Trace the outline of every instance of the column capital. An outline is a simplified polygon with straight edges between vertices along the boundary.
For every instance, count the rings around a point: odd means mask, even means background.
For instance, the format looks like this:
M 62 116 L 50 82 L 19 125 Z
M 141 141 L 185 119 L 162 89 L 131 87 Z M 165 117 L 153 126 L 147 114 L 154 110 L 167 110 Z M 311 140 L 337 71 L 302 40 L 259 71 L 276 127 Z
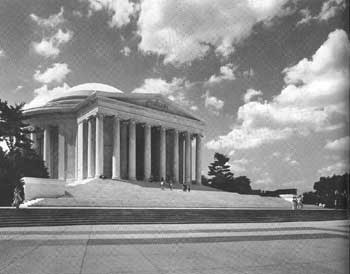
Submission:
M 100 119 L 105 117 L 106 115 L 102 113 L 98 112 L 94 115 L 96 118 L 100 118 Z

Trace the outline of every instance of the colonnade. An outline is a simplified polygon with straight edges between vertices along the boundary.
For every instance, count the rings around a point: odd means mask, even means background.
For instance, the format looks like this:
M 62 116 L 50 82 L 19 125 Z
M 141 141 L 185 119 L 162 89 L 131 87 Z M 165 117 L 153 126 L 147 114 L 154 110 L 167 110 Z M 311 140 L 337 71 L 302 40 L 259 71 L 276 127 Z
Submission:
M 172 174 L 172 180 L 176 182 L 183 182 L 190 183 L 192 179 L 192 147 L 192 139 L 196 139 L 195 160 L 195 180 L 199 185 L 201 181 L 201 135 L 160 125 L 153 125 L 142 123 L 132 119 L 125 120 L 117 116 L 108 116 L 112 118 L 113 128 L 105 130 L 112 130 L 112 176 L 113 179 L 121 179 L 121 161 L 126 159 L 122 159 L 121 152 L 121 123 L 126 123 L 128 134 L 128 148 L 122 148 L 127 150 L 128 155 L 127 159 L 128 163 L 128 180 L 136 180 L 136 141 L 137 137 L 136 126 L 141 124 L 144 128 L 143 133 L 143 180 L 148 181 L 152 176 L 162 178 L 166 178 L 167 174 Z M 76 145 L 77 159 L 76 173 L 79 180 L 93 177 L 98 178 L 104 174 L 104 166 L 106 158 L 104 152 L 104 115 L 98 114 L 86 120 L 78 121 Z M 159 129 L 159 163 L 158 174 L 152 174 L 152 131 L 153 127 Z M 167 155 L 167 137 L 170 133 L 172 136 L 172 152 Z M 171 161 L 171 170 L 167 170 L 167 162 L 171 153 L 172 158 Z M 183 165 L 183 171 L 180 175 L 180 165 Z M 87 125 L 87 134 L 84 134 L 84 129 Z M 87 155 L 84 155 L 85 149 L 87 146 Z M 84 172 L 84 167 L 88 170 Z

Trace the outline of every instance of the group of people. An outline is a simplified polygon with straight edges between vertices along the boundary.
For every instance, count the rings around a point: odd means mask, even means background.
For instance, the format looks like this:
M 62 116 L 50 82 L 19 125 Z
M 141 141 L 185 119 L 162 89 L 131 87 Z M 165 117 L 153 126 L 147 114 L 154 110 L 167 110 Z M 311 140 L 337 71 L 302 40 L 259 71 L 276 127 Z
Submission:
M 170 190 L 173 190 L 173 182 L 171 178 L 167 177 L 166 180 L 166 182 L 163 177 L 162 177 L 160 181 L 160 185 L 162 190 L 166 189 L 165 188 L 165 184 L 167 184 L 168 185 Z
M 169 189 L 172 190 L 173 190 L 173 180 L 168 176 L 167 176 L 165 181 L 163 176 L 160 181 L 160 186 L 163 191 L 165 189 L 165 185 L 168 185 Z M 183 191 L 186 192 L 186 191 L 190 192 L 191 189 L 190 184 L 186 183 L 183 183 Z
M 294 210 L 298 209 L 302 209 L 303 207 L 303 199 L 302 195 L 297 195 L 299 196 L 293 196 L 292 203 L 292 209 Z

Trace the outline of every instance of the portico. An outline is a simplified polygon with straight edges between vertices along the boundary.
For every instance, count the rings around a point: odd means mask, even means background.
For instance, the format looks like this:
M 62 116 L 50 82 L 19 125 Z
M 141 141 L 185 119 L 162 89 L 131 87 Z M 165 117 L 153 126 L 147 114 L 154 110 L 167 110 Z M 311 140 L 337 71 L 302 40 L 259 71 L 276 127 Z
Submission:
M 26 110 L 28 121 L 38 130 L 31 136 L 35 147 L 41 153 L 50 173 L 50 177 L 68 180 L 82 180 L 88 178 L 98 178 L 102 176 L 114 179 L 156 181 L 168 177 L 175 182 L 190 183 L 194 178 L 199 185 L 201 181 L 201 139 L 203 135 L 204 125 L 203 121 L 187 110 L 158 94 L 124 94 L 120 91 L 112 87 L 100 84 L 86 84 L 74 87 L 67 95 L 51 101 L 43 107 Z M 195 167 L 192 173 L 192 165 Z

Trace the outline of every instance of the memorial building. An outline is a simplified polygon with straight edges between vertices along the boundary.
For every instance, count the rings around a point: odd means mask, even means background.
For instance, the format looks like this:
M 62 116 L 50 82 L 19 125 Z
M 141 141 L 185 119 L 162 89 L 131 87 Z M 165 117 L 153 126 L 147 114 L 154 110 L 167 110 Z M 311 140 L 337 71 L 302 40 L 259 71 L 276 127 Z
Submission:
M 111 86 L 95 83 L 88 83 L 73 87 L 61 96 L 52 100 L 40 107 L 26 109 L 24 113 L 28 122 L 35 130 L 31 135 L 33 146 L 43 158 L 48 169 L 51 178 L 69 181 L 83 180 L 89 178 L 99 178 L 103 176 L 108 178 L 130 180 L 157 181 L 161 178 L 170 178 L 175 182 L 188 183 L 194 178 L 197 183 L 201 183 L 201 151 L 204 122 L 193 113 L 163 96 L 159 94 L 134 93 L 126 94 Z

